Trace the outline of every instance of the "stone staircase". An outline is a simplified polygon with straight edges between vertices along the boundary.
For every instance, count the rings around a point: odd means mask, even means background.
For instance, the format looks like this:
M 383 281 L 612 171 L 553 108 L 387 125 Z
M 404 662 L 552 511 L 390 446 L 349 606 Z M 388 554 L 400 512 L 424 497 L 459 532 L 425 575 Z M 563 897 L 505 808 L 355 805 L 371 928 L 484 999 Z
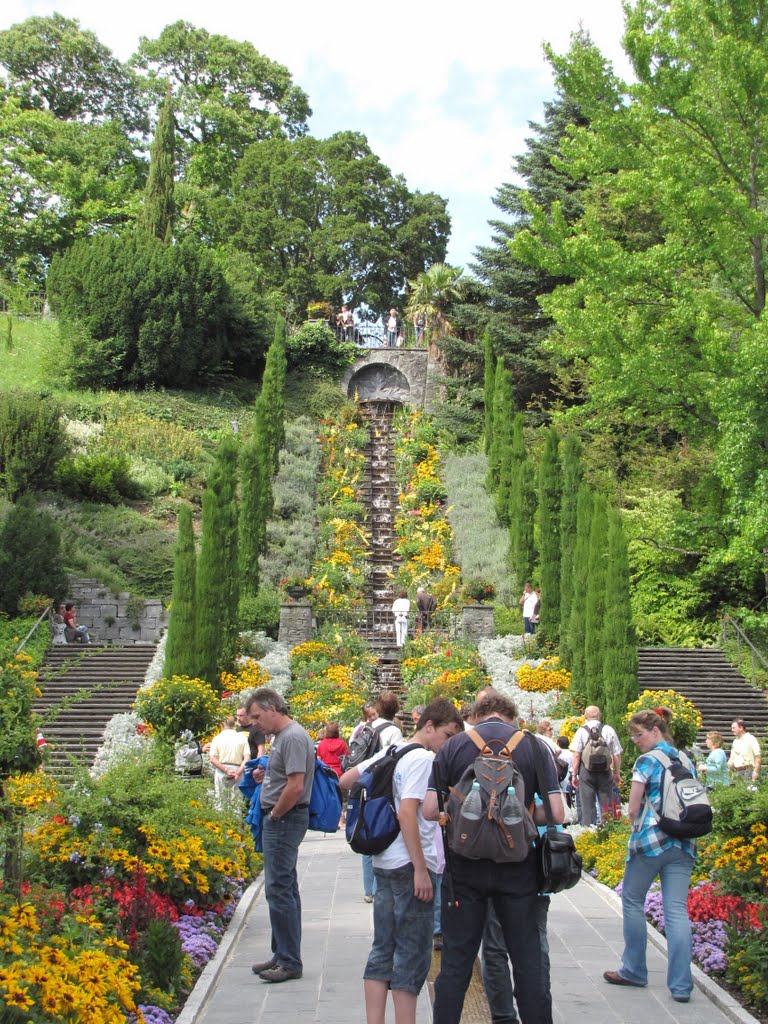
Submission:
M 702 744 L 707 731 L 717 730 L 730 742 L 730 725 L 735 718 L 743 718 L 749 731 L 759 735 L 768 730 L 768 699 L 764 692 L 752 687 L 717 648 L 663 648 L 639 648 L 638 680 L 640 689 L 673 689 L 694 703 L 702 715 L 703 722 L 698 739 Z
M 60 775 L 70 774 L 73 765 L 90 765 L 102 740 L 105 726 L 113 715 L 129 711 L 155 652 L 155 645 L 135 643 L 122 646 L 98 646 L 60 645 L 51 647 L 41 668 L 38 681 L 42 694 L 33 708 L 43 719 L 42 731 L 46 739 L 50 771 Z
M 393 523 L 397 505 L 397 485 L 391 436 L 392 421 L 397 404 L 389 402 L 370 402 L 361 404 L 360 409 L 370 427 L 371 441 L 366 451 L 366 475 L 361 489 L 366 508 L 372 543 L 370 559 L 372 570 L 368 580 L 366 596 L 366 624 L 359 632 L 369 641 L 378 660 L 375 671 L 374 690 L 389 689 L 401 693 L 400 661 L 394 635 L 394 620 L 391 610 L 393 595 L 390 575 L 395 571 L 399 557 L 393 551 L 395 539 Z

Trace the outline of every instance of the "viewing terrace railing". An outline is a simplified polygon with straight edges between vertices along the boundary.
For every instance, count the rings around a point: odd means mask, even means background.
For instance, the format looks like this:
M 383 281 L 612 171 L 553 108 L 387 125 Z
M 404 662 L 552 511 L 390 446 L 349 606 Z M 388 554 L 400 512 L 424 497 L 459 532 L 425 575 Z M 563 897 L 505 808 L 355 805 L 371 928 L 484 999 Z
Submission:
M 324 321 L 329 328 L 339 340 L 353 342 L 363 348 L 369 349 L 378 348 L 426 348 L 429 340 L 429 329 L 418 329 L 410 322 L 403 322 L 400 332 L 391 335 L 382 322 L 370 322 L 360 321 L 346 327 L 342 327 L 330 321 Z
M 369 639 L 379 636 L 394 639 L 394 620 L 391 610 L 366 607 L 358 610 L 344 611 L 330 609 L 316 613 L 317 627 L 327 624 L 340 625 L 359 631 Z M 461 635 L 462 623 L 461 612 L 449 609 L 442 609 L 431 614 L 429 624 L 425 624 L 416 609 L 412 608 L 409 614 L 409 623 L 408 634 L 411 638 L 417 632 L 429 630 L 454 638 Z
M 740 624 L 728 613 L 723 613 L 721 620 L 721 648 L 726 656 L 732 663 L 752 685 L 764 689 L 768 688 L 768 659 L 748 636 Z

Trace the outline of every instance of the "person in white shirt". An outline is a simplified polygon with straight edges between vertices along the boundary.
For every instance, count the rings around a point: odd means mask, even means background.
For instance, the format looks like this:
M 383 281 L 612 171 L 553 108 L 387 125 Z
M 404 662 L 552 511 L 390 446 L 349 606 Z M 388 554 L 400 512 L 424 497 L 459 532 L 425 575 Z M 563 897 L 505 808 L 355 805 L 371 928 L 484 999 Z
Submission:
M 611 726 L 602 724 L 600 708 L 596 706 L 588 706 L 585 710 L 585 724 L 579 727 L 574 736 L 570 746 L 573 756 L 571 780 L 574 788 L 579 790 L 580 822 L 585 828 L 596 823 L 596 807 L 598 802 L 604 816 L 613 799 L 613 787 L 619 785 L 622 747 L 615 731 Z M 593 728 L 600 732 L 607 746 L 610 762 L 605 768 L 598 771 L 588 769 L 586 764 L 582 765 L 584 749 L 590 739 L 590 735 Z
M 393 776 L 393 794 L 401 832 L 387 849 L 373 857 L 376 886 L 374 906 L 374 940 L 363 976 L 367 1024 L 378 1024 L 385 1019 L 387 994 L 391 989 L 395 1015 L 395 1024 L 415 1024 L 417 998 L 427 976 L 431 961 L 434 920 L 434 893 L 438 863 L 434 823 L 423 818 L 422 807 L 429 783 L 434 755 L 449 738 L 462 730 L 461 717 L 452 702 L 440 698 L 427 706 L 412 737 L 407 741 L 398 743 L 398 748 L 418 744 L 398 761 Z M 364 771 L 383 755 L 383 751 L 342 775 L 340 782 L 342 789 L 349 790 Z
M 733 721 L 731 728 L 734 739 L 728 765 L 735 773 L 756 783 L 759 778 L 761 763 L 761 750 L 758 742 L 754 736 L 747 731 L 744 720 L 738 719 Z
M 523 593 L 519 600 L 519 604 L 522 608 L 524 627 L 524 632 L 527 636 L 535 634 L 536 625 L 534 621 L 536 606 L 540 601 L 539 597 L 532 587 L 530 582 L 525 582 Z
M 233 801 L 237 795 L 235 785 L 241 773 L 241 767 L 244 762 L 248 746 L 248 732 L 238 732 L 235 728 L 235 717 L 229 716 L 225 721 L 223 730 L 215 736 L 210 745 L 208 753 L 210 763 L 214 769 L 214 788 L 216 807 L 223 808 L 225 801 Z
M 398 647 L 402 647 L 406 641 L 408 630 L 408 623 L 410 608 L 410 602 L 408 599 L 406 591 L 400 591 L 397 598 L 392 605 L 392 610 L 394 617 L 395 633 L 396 643 Z

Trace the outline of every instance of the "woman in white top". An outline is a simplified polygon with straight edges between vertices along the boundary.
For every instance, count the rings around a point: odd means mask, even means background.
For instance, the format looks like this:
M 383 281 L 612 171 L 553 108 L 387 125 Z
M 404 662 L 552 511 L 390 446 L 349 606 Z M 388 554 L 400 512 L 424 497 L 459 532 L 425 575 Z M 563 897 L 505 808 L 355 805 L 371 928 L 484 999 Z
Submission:
M 408 629 L 408 621 L 410 609 L 410 602 L 408 599 L 406 591 L 400 591 L 399 595 L 392 604 L 392 610 L 394 617 L 396 643 L 398 647 L 402 647 L 406 641 Z

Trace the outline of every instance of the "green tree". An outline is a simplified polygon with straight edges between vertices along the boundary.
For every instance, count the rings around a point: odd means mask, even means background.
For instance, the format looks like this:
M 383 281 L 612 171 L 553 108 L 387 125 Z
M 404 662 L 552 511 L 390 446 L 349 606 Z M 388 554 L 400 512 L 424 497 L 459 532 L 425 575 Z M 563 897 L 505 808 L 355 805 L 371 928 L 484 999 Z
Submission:
M 62 429 L 60 407 L 56 401 L 41 402 L 38 396 L 22 392 L 0 392 L 0 487 L 10 499 L 31 490 L 40 490 L 51 486 L 57 465 L 68 452 L 68 445 Z
M 174 197 L 175 153 L 175 129 L 172 93 L 169 86 L 165 96 L 160 106 L 157 127 L 150 151 L 150 165 L 141 217 L 141 224 L 147 232 L 168 245 L 172 241 L 175 212 Z
M 261 391 L 255 405 L 256 430 L 268 451 L 268 464 L 270 468 L 270 476 L 275 476 L 279 467 L 279 454 L 285 442 L 285 412 L 284 393 L 287 367 L 285 319 L 281 317 L 277 317 L 273 342 L 268 351 Z
M 433 264 L 415 278 L 408 282 L 410 292 L 406 309 L 407 314 L 411 317 L 421 314 L 426 315 L 430 337 L 437 339 L 446 334 L 453 333 L 453 327 L 447 317 L 447 310 L 451 304 L 462 300 L 466 292 L 465 283 L 461 280 L 464 268 L 458 268 L 439 262 Z
M 75 243 L 67 253 L 54 259 L 48 279 L 51 305 L 66 323 L 75 325 L 63 372 L 78 386 L 116 386 L 145 385 L 188 386 L 198 383 L 201 374 L 219 369 L 223 361 L 238 361 L 243 347 L 253 345 L 253 338 L 245 331 L 215 257 L 188 238 L 170 247 L 138 228 L 116 236 L 101 234 Z
M 18 613 L 19 600 L 27 593 L 45 594 L 54 601 L 65 593 L 66 577 L 63 571 L 60 530 L 50 513 L 38 507 L 31 495 L 23 495 L 11 508 L 0 530 L 0 610 L 12 617 Z
M 578 700 L 587 701 L 587 685 L 585 651 L 586 629 L 586 609 L 588 585 L 590 538 L 594 498 L 591 489 L 583 482 L 578 490 L 577 507 L 577 525 L 573 564 L 573 588 L 570 619 L 568 624 L 567 643 L 561 650 L 564 654 L 562 660 L 572 673 L 571 691 Z
M 189 166 L 189 176 L 199 185 L 227 191 L 235 165 L 252 141 L 285 134 L 292 136 L 306 132 L 308 118 L 311 112 L 306 94 L 294 84 L 287 68 L 258 52 L 250 42 L 237 40 L 199 28 L 180 20 L 165 27 L 157 39 L 142 38 L 130 64 L 148 73 L 149 82 L 161 97 L 169 82 L 176 97 L 180 163 Z
M 221 614 L 221 643 L 218 669 L 231 668 L 237 652 L 238 611 L 240 594 L 238 544 L 239 510 L 237 493 L 239 446 L 234 436 L 228 436 L 220 444 L 214 469 L 209 483 L 216 494 L 218 503 L 217 524 L 221 541 L 221 554 L 219 569 L 222 579 L 223 604 Z
M 167 636 L 164 667 L 163 672 L 166 677 L 187 676 L 193 678 L 197 676 L 197 649 L 195 604 L 196 598 L 196 558 L 191 507 L 185 505 L 180 508 L 178 519 L 178 534 L 175 552 L 171 615 Z
M 539 576 L 542 595 L 539 630 L 545 639 L 557 642 L 560 634 L 560 584 L 561 562 L 560 531 L 561 503 L 563 484 L 559 450 L 559 435 L 553 427 L 547 433 L 539 469 L 537 522 L 539 559 Z
M 271 502 L 267 502 L 262 493 L 265 488 L 270 488 L 268 457 L 268 451 L 258 435 L 254 435 L 242 448 L 240 464 L 240 487 L 241 495 L 239 529 L 239 554 L 241 589 L 243 596 L 255 596 L 259 588 L 259 558 L 266 539 L 266 525 L 265 510 Z
M 505 426 L 512 416 L 510 377 L 506 370 L 503 358 L 496 361 L 494 388 L 493 407 L 493 422 L 494 426 L 488 461 L 488 489 L 494 492 L 498 489 L 500 479 L 502 456 L 502 449 L 506 432 Z
M 484 369 L 484 403 L 485 425 L 484 443 L 486 455 L 490 454 L 493 436 L 493 403 L 495 380 L 495 360 L 490 332 L 486 330 L 483 335 Z
M 33 16 L 0 33 L 0 64 L 5 67 L 8 86 L 18 95 L 25 107 L 46 110 L 58 119 L 86 121 L 111 119 L 123 123 L 127 129 L 141 129 L 146 127 L 146 114 L 135 77 L 93 33 L 80 27 L 79 21 L 55 13 L 48 16 Z
M 287 295 L 292 314 L 302 316 L 309 302 L 320 299 L 356 306 L 365 303 L 374 311 L 388 309 L 401 295 L 405 278 L 415 278 L 426 266 L 444 257 L 450 223 L 445 201 L 436 195 L 411 192 L 401 176 L 395 176 L 371 150 L 363 134 L 343 131 L 323 140 L 306 137 L 291 139 L 273 137 L 250 145 L 236 169 L 231 203 L 213 230 L 216 239 L 252 256 L 261 269 L 265 286 Z
M 534 537 L 534 523 L 536 511 L 536 484 L 534 467 L 528 457 L 515 462 L 512 474 L 510 524 L 510 560 L 518 585 L 531 578 L 536 556 Z
M 573 591 L 573 569 L 577 530 L 577 510 L 579 489 L 581 485 L 583 470 L 581 460 L 581 443 L 576 433 L 568 433 L 565 438 L 562 448 L 562 465 L 563 487 L 560 512 L 560 532 L 561 554 L 560 581 L 560 620 L 561 624 L 560 647 L 560 657 L 562 662 L 567 665 L 571 659 L 569 648 L 569 629 Z
M 608 511 L 606 499 L 598 493 L 594 499 L 590 531 L 584 641 L 584 665 L 587 701 L 605 707 L 604 678 L 603 674 L 605 653 L 604 642 L 604 621 L 606 606 L 606 587 L 608 552 L 607 542 L 608 522 Z
M 606 719 L 625 734 L 624 717 L 628 704 L 638 697 L 638 655 L 630 599 L 630 580 L 627 549 L 620 513 L 616 510 L 610 510 L 609 517 L 607 556 L 607 571 L 605 585 L 605 616 L 602 640 L 603 648 L 603 693 Z

